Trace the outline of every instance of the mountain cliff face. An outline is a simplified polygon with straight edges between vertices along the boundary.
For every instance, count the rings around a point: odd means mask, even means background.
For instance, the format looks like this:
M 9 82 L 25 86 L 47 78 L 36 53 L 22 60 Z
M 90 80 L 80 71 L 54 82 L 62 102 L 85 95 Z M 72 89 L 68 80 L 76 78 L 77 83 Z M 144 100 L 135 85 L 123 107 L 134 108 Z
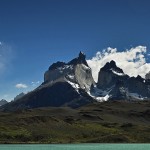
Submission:
M 98 78 L 98 82 L 97 84 L 98 88 L 103 89 L 109 88 L 113 86 L 115 86 L 113 85 L 121 79 L 126 77 L 122 69 L 121 69 L 117 67 L 115 62 L 113 61 L 109 62 L 111 63 L 107 62 L 106 65 L 102 68 L 100 69 Z
M 45 72 L 44 77 L 44 83 L 48 83 L 49 82 L 51 83 L 59 79 L 65 80 L 66 81 L 72 85 L 79 87 L 82 89 L 86 90 L 86 91 L 90 90 L 91 85 L 95 83 L 93 79 L 91 69 L 88 65 L 85 59 L 85 53 L 84 55 L 81 51 L 79 54 L 79 57 L 76 58 L 67 63 L 62 62 L 58 62 L 53 64 L 49 67 L 49 70 Z
M 148 79 L 146 80 L 150 79 L 150 72 L 145 75 L 145 79 Z
M 140 76 L 134 77 L 130 77 L 123 72 L 123 70 L 116 65 L 115 61 L 107 62 L 104 67 L 100 69 L 97 83 L 94 82 L 91 69 L 88 65 L 86 61 L 86 57 L 84 53 L 80 52 L 78 57 L 74 59 L 67 63 L 63 62 L 57 62 L 51 65 L 44 75 L 44 82 L 37 88 L 31 92 L 19 98 L 15 101 L 11 102 L 7 104 L 3 107 L 0 108 L 3 110 L 12 110 L 32 108 L 52 106 L 54 107 L 65 106 L 69 106 L 74 108 L 82 106 L 86 104 L 91 103 L 95 101 L 99 101 L 100 102 L 110 100 L 125 100 L 129 101 L 136 100 L 148 100 L 150 97 L 150 79 L 144 79 Z
M 108 91 L 107 93 L 109 96 L 109 100 L 142 100 L 150 98 L 150 88 L 149 90 L 150 85 L 148 80 L 146 80 L 139 76 L 135 77 L 129 77 L 128 75 L 124 74 L 123 70 L 117 67 L 115 62 L 113 61 L 109 62 L 111 63 L 106 63 L 106 65 L 100 70 L 99 75 L 97 86 L 98 88 L 103 90 L 104 91 Z M 100 93 L 98 96 L 102 96 Z

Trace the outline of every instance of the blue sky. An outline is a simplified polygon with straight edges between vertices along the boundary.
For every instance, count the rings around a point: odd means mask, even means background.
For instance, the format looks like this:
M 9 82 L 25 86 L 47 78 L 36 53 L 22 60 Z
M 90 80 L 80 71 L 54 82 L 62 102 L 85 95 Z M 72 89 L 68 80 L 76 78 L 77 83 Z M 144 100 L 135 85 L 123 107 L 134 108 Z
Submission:
M 78 55 L 79 51 L 83 51 L 87 54 L 87 59 L 91 59 L 96 53 L 96 52 L 108 47 L 116 48 L 120 51 L 141 45 L 146 46 L 149 54 L 150 42 L 150 0 L 0 0 L 0 99 L 4 98 L 10 100 L 17 94 L 23 91 L 29 91 L 38 85 L 43 81 L 43 75 L 51 63 L 58 61 L 68 61 Z M 29 87 L 26 88 L 16 88 L 15 85 L 20 83 L 25 84 Z M 148 54 L 147 56 L 147 62 L 149 62 Z

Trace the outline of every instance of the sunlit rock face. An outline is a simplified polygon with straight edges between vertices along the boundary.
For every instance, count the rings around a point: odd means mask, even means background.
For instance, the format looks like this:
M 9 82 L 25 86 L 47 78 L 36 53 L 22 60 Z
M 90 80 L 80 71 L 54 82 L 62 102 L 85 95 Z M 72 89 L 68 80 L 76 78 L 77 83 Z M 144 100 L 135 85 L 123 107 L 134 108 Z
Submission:
M 58 62 L 53 64 L 49 67 L 49 70 L 45 72 L 44 77 L 44 81 L 45 83 L 49 82 L 53 82 L 61 78 L 65 80 L 65 79 L 70 82 L 72 82 L 76 84 L 78 84 L 81 89 L 89 90 L 92 84 L 96 84 L 95 83 L 93 79 L 91 69 L 88 65 L 85 59 L 87 57 L 81 52 L 80 52 L 78 57 L 74 59 L 67 63 L 62 62 Z
M 83 64 L 78 64 L 77 66 L 76 64 L 75 71 L 75 75 L 76 81 L 80 86 L 82 89 L 90 90 L 91 85 L 94 84 L 94 81 L 92 76 L 91 69 L 87 66 Z
M 112 60 L 109 64 L 109 62 L 105 64 L 106 65 L 102 68 L 101 68 L 99 73 L 97 86 L 102 89 L 108 88 L 112 86 L 119 80 L 125 77 L 125 75 L 122 69 L 118 68 L 116 65 L 115 61 Z

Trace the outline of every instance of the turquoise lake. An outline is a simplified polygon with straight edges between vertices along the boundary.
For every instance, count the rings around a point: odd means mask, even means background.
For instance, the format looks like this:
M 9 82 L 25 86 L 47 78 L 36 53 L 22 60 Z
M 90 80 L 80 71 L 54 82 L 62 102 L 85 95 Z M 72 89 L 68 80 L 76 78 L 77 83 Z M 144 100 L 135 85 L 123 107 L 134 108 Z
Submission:
M 150 144 L 1 144 L 0 146 L 0 150 L 149 150 L 150 148 Z

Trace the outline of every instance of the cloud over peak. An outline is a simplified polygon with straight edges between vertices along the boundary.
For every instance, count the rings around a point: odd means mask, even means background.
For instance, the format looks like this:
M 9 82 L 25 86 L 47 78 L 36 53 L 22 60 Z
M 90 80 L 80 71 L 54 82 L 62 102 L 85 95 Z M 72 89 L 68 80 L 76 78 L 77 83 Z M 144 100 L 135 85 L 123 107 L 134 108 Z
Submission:
M 87 60 L 87 61 L 89 65 L 92 69 L 92 73 L 95 81 L 97 81 L 98 77 L 98 73 L 101 67 L 102 68 L 108 61 L 109 63 L 112 59 L 113 60 L 116 62 L 117 66 L 123 69 L 124 73 L 128 74 L 130 76 L 134 76 L 136 77 L 138 75 L 143 76 L 141 77 L 145 78 L 145 74 L 149 72 L 150 70 L 150 63 L 146 63 L 146 60 L 145 56 L 147 52 L 147 48 L 144 46 L 139 46 L 132 48 L 128 50 L 129 49 L 122 51 L 118 51 L 117 48 L 113 48 L 109 47 L 108 48 L 103 50 L 104 51 L 98 51 L 94 57 L 91 60 Z

